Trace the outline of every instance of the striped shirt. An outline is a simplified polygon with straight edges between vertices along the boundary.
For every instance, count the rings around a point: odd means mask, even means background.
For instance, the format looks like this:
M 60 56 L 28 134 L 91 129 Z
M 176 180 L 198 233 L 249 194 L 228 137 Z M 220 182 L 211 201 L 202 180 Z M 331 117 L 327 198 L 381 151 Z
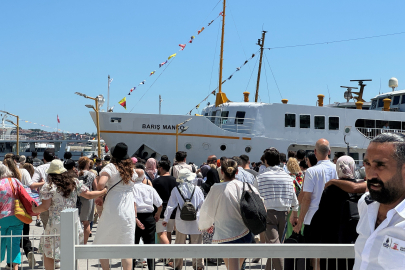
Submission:
M 292 206 L 293 211 L 298 211 L 298 201 L 294 189 L 293 180 L 283 169 L 278 166 L 270 166 L 266 168 L 265 172 L 257 176 L 258 187 L 260 194 L 264 199 L 265 204 L 267 209 L 272 209 L 278 211 L 289 211 Z

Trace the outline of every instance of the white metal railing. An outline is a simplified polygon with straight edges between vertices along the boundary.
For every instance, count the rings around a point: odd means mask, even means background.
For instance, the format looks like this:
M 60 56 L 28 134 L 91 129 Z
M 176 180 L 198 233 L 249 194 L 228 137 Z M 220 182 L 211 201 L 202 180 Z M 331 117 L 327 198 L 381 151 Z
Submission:
M 276 244 L 235 244 L 207 245 L 202 244 L 198 245 L 183 245 L 179 244 L 173 245 L 162 245 L 158 244 L 152 245 L 78 245 L 78 239 L 76 230 L 77 214 L 77 209 L 67 209 L 62 212 L 61 217 L 61 265 L 63 270 L 75 270 L 77 265 L 77 260 L 87 260 L 133 258 L 236 258 L 315 258 L 346 259 L 346 263 L 350 259 L 354 258 L 354 245 L 350 244 Z M 260 264 L 260 269 L 264 268 L 264 264 Z M 258 269 L 255 265 L 253 268 Z M 162 269 L 166 269 L 164 265 Z
M 0 140 L 17 140 L 17 135 L 0 135 Z M 19 138 L 19 140 L 27 140 L 27 137 L 23 135 L 20 135 Z
M 233 132 L 248 134 L 251 134 L 255 119 L 249 118 L 224 117 L 222 116 L 204 116 L 207 118 L 214 124 L 221 128 L 222 129 Z
M 393 129 L 375 128 L 357 127 L 355 128 L 366 137 L 371 140 L 375 137 L 383 133 L 405 133 L 405 130 L 401 129 Z

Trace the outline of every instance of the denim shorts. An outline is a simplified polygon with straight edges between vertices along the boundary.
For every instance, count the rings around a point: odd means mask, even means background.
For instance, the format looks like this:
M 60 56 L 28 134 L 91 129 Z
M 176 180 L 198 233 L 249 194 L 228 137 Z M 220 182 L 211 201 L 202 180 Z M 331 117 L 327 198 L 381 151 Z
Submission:
M 254 238 L 253 237 L 252 233 L 249 232 L 248 234 L 240 238 L 236 239 L 232 241 L 219 243 L 220 244 L 239 244 L 252 243 Z

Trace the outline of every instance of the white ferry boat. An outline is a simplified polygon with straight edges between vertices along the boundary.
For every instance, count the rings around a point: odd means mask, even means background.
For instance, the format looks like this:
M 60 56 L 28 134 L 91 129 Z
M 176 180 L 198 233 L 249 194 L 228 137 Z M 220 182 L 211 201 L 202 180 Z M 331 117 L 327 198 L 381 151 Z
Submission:
M 362 160 L 366 149 L 371 139 L 382 132 L 403 132 L 405 128 L 405 117 L 401 112 L 405 111 L 405 90 L 391 92 L 379 95 L 372 99 L 371 103 L 363 101 L 363 94 L 366 80 L 357 80 L 360 87 L 359 92 L 350 92 L 357 87 L 350 87 L 345 93 L 346 102 L 323 106 L 323 95 L 318 95 L 318 106 L 312 106 L 288 104 L 288 100 L 282 100 L 282 103 L 273 103 L 249 102 L 249 92 L 243 93 L 245 102 L 230 102 L 221 88 L 222 84 L 222 68 L 225 10 L 224 0 L 222 27 L 221 49 L 218 90 L 215 103 L 204 108 L 201 116 L 127 113 L 99 112 L 100 133 L 109 147 L 124 141 L 129 147 L 129 153 L 133 156 L 139 156 L 144 158 L 153 157 L 159 159 L 161 155 L 167 155 L 170 159 L 174 158 L 176 150 L 188 151 L 187 162 L 194 162 L 199 165 L 210 155 L 223 156 L 231 156 L 245 154 L 249 155 L 251 161 L 259 161 L 265 149 L 271 147 L 275 147 L 281 152 L 285 153 L 289 150 L 313 150 L 315 142 L 320 138 L 325 138 L 330 141 L 332 155 L 336 152 L 347 152 L 348 145 L 350 154 L 355 160 Z M 261 47 L 261 58 L 262 56 L 265 31 L 258 43 Z M 397 81 L 393 78 L 390 82 L 390 87 L 396 87 Z M 97 124 L 95 112 L 90 112 L 93 121 Z M 256 102 L 259 88 L 257 85 L 256 96 Z M 261 59 L 258 70 L 260 75 Z M 352 98 L 358 102 L 351 102 Z

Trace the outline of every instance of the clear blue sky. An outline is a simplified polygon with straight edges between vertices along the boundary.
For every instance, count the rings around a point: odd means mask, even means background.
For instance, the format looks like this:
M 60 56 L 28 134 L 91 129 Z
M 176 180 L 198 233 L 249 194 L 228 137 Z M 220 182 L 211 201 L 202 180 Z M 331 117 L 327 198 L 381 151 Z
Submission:
M 115 112 L 126 112 L 116 103 L 123 97 L 127 97 L 127 112 L 145 113 L 158 113 L 158 94 L 163 97 L 162 114 L 186 114 L 218 85 L 219 34 L 220 18 L 207 28 L 208 23 L 223 9 L 217 0 L 191 1 L 179 0 L 167 1 L 1 1 L 0 34 L 0 107 L 31 121 L 56 128 L 56 114 L 60 117 L 59 129 L 75 132 L 92 132 L 96 130 L 85 105 L 89 101 L 73 94 L 77 91 L 93 96 L 100 94 L 107 96 L 107 74 L 112 76 L 110 106 L 115 105 Z M 364 37 L 405 31 L 403 20 L 404 1 L 349 0 L 335 1 L 253 1 L 227 0 L 227 10 L 223 75 L 225 79 L 253 53 L 259 49 L 256 43 L 263 29 L 268 30 L 264 47 L 275 47 Z M 328 103 L 328 84 L 332 101 L 343 101 L 343 90 L 339 85 L 357 85 L 349 79 L 374 79 L 367 85 L 365 96 L 367 100 L 379 93 L 381 79 L 382 91 L 389 91 L 388 80 L 392 77 L 398 77 L 400 89 L 405 89 L 405 71 L 405 34 L 387 37 L 324 45 L 269 50 L 265 52 L 273 71 L 283 98 L 289 99 L 289 103 L 314 105 L 318 94 L 324 94 Z M 242 92 L 249 90 L 254 95 L 257 71 L 256 57 L 222 87 L 231 101 L 243 101 Z M 267 64 L 262 74 L 260 97 L 263 102 L 280 102 L 281 98 Z M 177 57 L 149 90 L 152 83 L 162 71 L 157 65 L 177 51 Z M 147 83 L 139 87 L 131 96 L 127 95 L 130 88 L 143 80 Z M 185 50 L 178 53 L 180 43 L 187 43 Z M 23 123 L 22 128 L 38 128 L 34 125 Z M 197 36 L 192 45 L 188 43 L 191 35 Z M 207 27 L 198 37 L 197 32 L 203 26 Z M 149 73 L 154 70 L 156 74 L 149 78 Z M 149 89 L 147 93 L 139 103 L 140 97 Z M 213 96 L 207 101 L 214 102 Z

